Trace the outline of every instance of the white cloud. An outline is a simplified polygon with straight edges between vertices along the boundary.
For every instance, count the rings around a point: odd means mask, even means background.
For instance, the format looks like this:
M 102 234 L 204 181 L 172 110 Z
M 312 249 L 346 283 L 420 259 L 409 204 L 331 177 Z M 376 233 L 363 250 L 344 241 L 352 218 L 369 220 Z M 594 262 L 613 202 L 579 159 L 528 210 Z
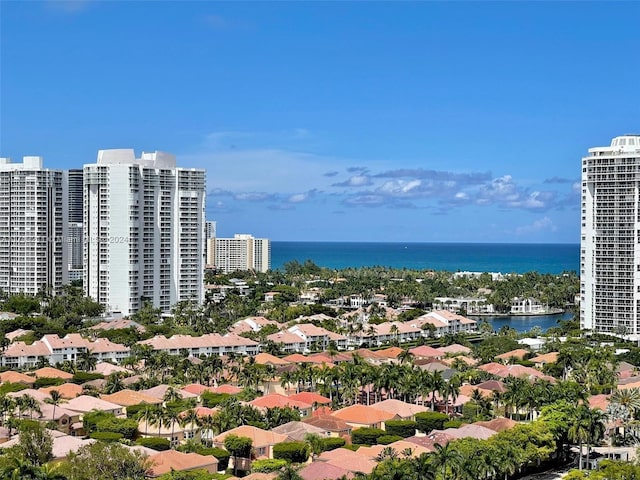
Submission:
M 543 218 L 536 220 L 531 224 L 518 227 L 515 231 L 516 235 L 522 235 L 538 233 L 545 231 L 556 232 L 558 228 L 554 225 L 552 220 L 547 216 L 543 217 Z

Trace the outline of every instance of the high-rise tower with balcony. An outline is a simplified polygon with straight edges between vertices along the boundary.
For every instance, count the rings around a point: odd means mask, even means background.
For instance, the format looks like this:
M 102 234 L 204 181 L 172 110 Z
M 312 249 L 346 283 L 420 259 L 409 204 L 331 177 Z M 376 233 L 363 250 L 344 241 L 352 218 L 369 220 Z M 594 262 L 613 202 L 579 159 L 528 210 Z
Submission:
M 68 269 L 69 281 L 76 280 L 82 280 L 83 270 L 83 169 L 72 169 L 64 172 L 67 194 L 67 231 L 66 244 L 68 259 Z
M 32 295 L 45 288 L 55 293 L 66 280 L 66 250 L 63 245 L 66 234 L 66 194 L 62 171 L 44 169 L 42 157 L 26 156 L 21 163 L 14 163 L 8 158 L 0 158 L 0 289 L 8 293 L 23 293 Z
M 610 146 L 589 148 L 589 155 L 582 159 L 581 232 L 581 290 L 580 323 L 582 328 L 600 332 L 638 336 L 640 332 L 640 135 L 623 135 L 613 139 Z
M 175 156 L 163 152 L 145 153 L 138 159 L 131 149 L 99 150 L 96 164 L 84 165 L 84 213 L 83 224 L 84 246 L 84 275 L 83 282 L 86 294 L 103 304 L 111 311 L 126 315 L 136 312 L 146 300 L 167 313 L 176 302 L 186 300 L 203 301 L 205 170 L 177 168 Z
M 255 238 L 251 235 L 247 234 L 235 234 L 233 238 L 214 238 L 208 239 L 207 260 L 207 264 L 214 267 L 224 273 L 230 273 L 236 271 L 243 271 L 250 270 L 260 272 L 267 272 L 271 267 L 271 243 L 269 239 L 263 238 Z

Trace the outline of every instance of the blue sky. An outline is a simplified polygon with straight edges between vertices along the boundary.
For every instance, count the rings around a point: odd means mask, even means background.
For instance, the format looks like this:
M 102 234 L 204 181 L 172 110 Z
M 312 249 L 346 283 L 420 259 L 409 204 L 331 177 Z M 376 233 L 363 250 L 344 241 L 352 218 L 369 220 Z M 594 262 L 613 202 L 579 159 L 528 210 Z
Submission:
M 0 156 L 43 155 L 49 168 L 70 168 L 94 162 L 98 148 L 135 148 L 137 152 L 159 150 L 176 153 L 180 167 L 206 167 L 208 180 L 207 219 L 216 220 L 221 237 L 245 232 L 278 240 L 461 242 L 579 243 L 579 193 L 580 159 L 591 146 L 607 145 L 615 135 L 640 132 L 639 2 L 327 2 L 11 2 L 0 2 Z

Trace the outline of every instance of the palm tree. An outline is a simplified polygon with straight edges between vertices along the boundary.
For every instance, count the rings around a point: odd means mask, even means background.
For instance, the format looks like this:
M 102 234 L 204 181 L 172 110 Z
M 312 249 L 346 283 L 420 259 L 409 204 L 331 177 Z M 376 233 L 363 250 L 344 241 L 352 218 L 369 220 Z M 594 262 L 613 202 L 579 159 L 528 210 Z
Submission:
M 145 408 L 139 411 L 137 415 L 137 419 L 139 422 L 142 421 L 145 423 L 145 436 L 149 435 L 148 434 L 148 428 L 150 424 L 154 424 L 156 420 L 157 416 L 156 411 L 157 409 L 151 406 L 146 406 Z
M 591 446 L 601 439 L 605 431 L 605 423 L 606 415 L 601 409 L 588 409 L 586 412 L 586 417 L 585 421 L 588 433 L 587 440 L 587 459 L 589 458 Z
M 402 364 L 407 363 L 411 363 L 413 359 L 413 355 L 409 352 L 409 349 L 403 349 L 401 353 L 399 354 L 397 358 L 401 365 Z
M 431 410 L 435 412 L 435 404 L 436 392 L 440 392 L 444 389 L 445 385 L 445 381 L 440 371 L 435 371 L 430 374 L 429 382 L 431 389 Z
M 171 426 L 171 444 L 172 448 L 176 448 L 173 440 L 175 429 L 176 424 L 179 424 L 181 419 L 180 414 L 177 409 L 171 408 L 166 408 L 163 413 L 163 423 L 167 426 Z
M 437 471 L 438 467 L 441 471 L 442 479 L 447 479 L 447 471 L 448 469 L 454 472 L 459 468 L 462 462 L 463 458 L 459 452 L 455 450 L 450 442 L 443 446 L 437 442 L 434 446 L 435 447 L 435 451 L 429 454 L 432 461 L 433 466 Z
M 377 456 L 376 459 L 378 462 L 382 462 L 386 460 L 392 460 L 397 458 L 398 454 L 396 450 L 392 447 L 388 446 L 385 446 L 380 452 Z
M 168 403 L 172 403 L 178 401 L 182 399 L 182 395 L 181 394 L 177 389 L 172 386 L 169 386 L 166 391 L 163 397 L 164 402 Z
M 55 423 L 56 419 L 55 417 L 56 407 L 61 403 L 62 399 L 62 396 L 56 389 L 50 391 L 50 399 L 45 399 L 46 403 L 53 405 L 52 419 Z
M 573 422 L 571 424 L 568 431 L 568 439 L 579 444 L 579 469 L 582 470 L 583 464 L 582 447 L 584 443 L 588 441 L 590 434 L 586 411 L 589 408 L 584 405 L 582 405 L 575 410 Z
M 190 426 L 195 436 L 197 429 L 200 425 L 199 424 L 199 417 L 195 409 L 189 409 L 181 414 L 180 426 L 183 428 Z
M 435 475 L 434 468 L 432 464 L 430 455 L 426 453 L 422 453 L 421 455 L 411 461 L 411 468 L 414 473 L 414 480 L 435 480 Z
M 93 356 L 92 351 L 90 350 L 87 350 L 80 352 L 76 358 L 76 365 L 78 369 L 88 372 L 94 370 L 97 364 L 97 358 Z
M 117 392 L 123 389 L 124 387 L 121 376 L 119 372 L 114 372 L 108 376 L 104 388 L 104 392 L 107 394 L 112 394 Z
M 8 461 L 0 469 L 0 478 L 7 480 L 39 480 L 41 477 L 41 469 L 24 458 L 19 455 L 10 455 Z

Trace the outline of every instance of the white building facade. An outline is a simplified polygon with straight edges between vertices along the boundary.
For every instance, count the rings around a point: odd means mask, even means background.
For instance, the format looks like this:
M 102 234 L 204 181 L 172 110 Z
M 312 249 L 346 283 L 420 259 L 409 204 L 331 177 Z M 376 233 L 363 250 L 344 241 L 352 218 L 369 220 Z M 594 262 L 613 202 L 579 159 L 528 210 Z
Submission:
M 581 263 L 580 267 L 581 287 L 580 318 L 581 327 L 589 330 L 635 335 L 640 333 L 640 135 L 624 135 L 613 139 L 610 146 L 590 148 L 589 155 L 582 159 L 581 210 Z
M 260 272 L 267 272 L 271 267 L 271 244 L 269 239 L 261 238 L 255 238 L 248 234 L 235 234 L 233 238 L 216 238 L 208 240 L 208 252 L 207 264 L 213 266 L 220 271 L 224 273 L 228 273 L 236 271 L 241 271 L 252 270 Z
M 33 295 L 43 288 L 50 288 L 54 294 L 67 280 L 66 250 L 63 245 L 66 234 L 66 221 L 65 184 L 62 170 L 43 169 L 43 157 L 26 156 L 21 163 L 14 163 L 8 158 L 0 158 L 0 289 L 8 293 L 23 293 Z
M 145 153 L 138 159 L 132 149 L 99 150 L 97 163 L 84 166 L 83 206 L 84 266 L 83 284 L 86 294 L 107 307 L 111 311 L 127 315 L 137 312 L 146 300 L 164 312 L 169 312 L 172 305 L 185 299 L 199 302 L 203 301 L 205 170 L 177 168 L 175 156 L 163 152 Z

